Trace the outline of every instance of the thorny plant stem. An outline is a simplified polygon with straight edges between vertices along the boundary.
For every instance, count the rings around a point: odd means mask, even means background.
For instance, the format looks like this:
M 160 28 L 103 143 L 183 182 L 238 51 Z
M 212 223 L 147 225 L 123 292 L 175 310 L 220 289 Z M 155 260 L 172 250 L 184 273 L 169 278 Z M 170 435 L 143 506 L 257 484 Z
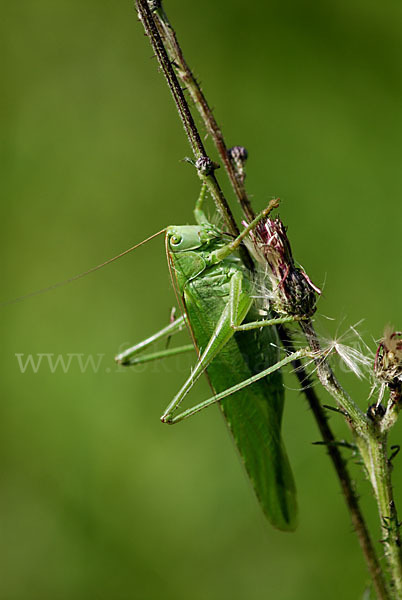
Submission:
M 387 433 L 382 430 L 381 420 L 376 421 L 363 414 L 340 385 L 326 359 L 320 358 L 320 345 L 315 331 L 311 321 L 301 321 L 300 325 L 312 350 L 317 353 L 316 365 L 318 378 L 323 386 L 335 399 L 342 410 L 346 414 L 346 418 L 356 438 L 356 442 L 361 456 L 377 502 L 385 552 L 391 577 L 391 583 L 393 590 L 392 597 L 402 600 L 402 552 L 398 518 L 394 500 L 391 479 L 391 465 L 387 455 Z
M 172 27 L 161 3 L 155 10 L 155 21 L 175 70 L 178 77 L 183 82 L 202 118 L 204 123 L 214 142 L 217 150 L 223 163 L 229 179 L 247 220 L 251 221 L 255 216 L 248 197 L 243 181 L 238 177 L 233 165 L 228 156 L 227 149 L 222 132 L 204 95 L 198 82 L 194 76 L 185 59 L 174 30 Z
M 243 179 L 239 178 L 229 158 L 222 133 L 200 87 L 185 60 L 174 31 L 159 0 L 152 2 L 155 20 L 146 0 L 136 0 L 138 13 L 169 85 L 196 159 L 208 158 L 182 90 L 177 79 L 176 74 L 189 92 L 214 142 L 247 220 L 252 220 L 255 215 L 248 198 Z M 380 445 L 374 443 L 374 438 L 368 435 L 368 420 L 339 384 L 326 360 L 321 357 L 317 359 L 317 374 L 322 384 L 336 400 L 346 414 L 352 429 L 357 435 L 357 442 L 375 491 L 383 526 L 383 531 L 387 533 L 384 542 L 392 576 L 393 588 L 402 599 L 402 575 L 399 530 L 390 480 L 390 466 L 386 458 L 386 443 L 384 435 Z M 350 511 L 353 524 L 369 569 L 377 595 L 380 600 L 389 600 L 391 596 L 387 588 L 369 533 L 359 506 L 358 498 L 344 460 L 339 450 L 323 409 L 315 392 L 311 387 L 305 385 L 309 375 L 298 360 L 296 374 L 304 386 L 304 392 L 317 423 L 340 482 L 345 499 Z M 238 235 L 238 229 L 230 209 L 215 177 L 213 165 L 211 172 L 203 173 L 198 169 L 199 176 L 207 185 L 219 211 L 223 216 L 232 234 Z M 320 346 L 311 322 L 302 322 L 301 326 L 311 348 L 319 353 Z M 284 347 L 291 351 L 293 344 L 283 326 L 279 332 Z M 250 265 L 250 257 L 246 255 L 246 263 Z
M 201 181 L 205 182 L 214 200 L 218 210 L 224 219 L 229 230 L 236 238 L 240 232 L 229 206 L 219 185 L 214 173 L 215 166 L 209 158 L 207 154 L 189 108 L 182 89 L 180 85 L 157 28 L 151 11 L 146 0 L 136 0 L 136 5 L 139 16 L 166 79 L 174 100 L 192 149 L 196 162 L 197 171 Z M 247 250 L 243 246 L 241 250 L 243 259 L 250 267 L 252 262 Z
M 396 599 L 402 599 L 402 553 L 400 533 L 400 525 L 394 500 L 391 479 L 392 464 L 387 455 L 387 433 L 380 432 L 379 427 L 374 423 L 367 444 L 358 439 L 359 450 L 365 465 L 367 473 L 373 488 L 377 502 L 381 526 L 382 538 L 388 563 Z
M 312 385 L 311 379 L 304 368 L 300 359 L 292 363 L 297 377 L 316 421 L 329 456 L 337 473 L 345 500 L 350 512 L 352 523 L 358 539 L 370 573 L 377 596 L 381 600 L 385 600 L 390 598 L 378 558 L 360 507 L 358 496 L 356 492 L 345 461 L 336 443 L 335 437 L 328 423 L 327 416 Z M 282 324 L 278 329 L 280 340 L 286 351 L 292 354 L 295 350 L 291 337 L 287 329 Z

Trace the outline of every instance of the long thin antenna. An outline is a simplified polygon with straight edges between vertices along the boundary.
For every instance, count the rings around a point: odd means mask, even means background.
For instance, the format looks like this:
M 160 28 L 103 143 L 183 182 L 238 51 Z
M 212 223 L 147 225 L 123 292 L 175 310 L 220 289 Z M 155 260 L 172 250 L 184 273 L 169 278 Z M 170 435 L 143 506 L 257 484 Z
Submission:
M 2 307 L 20 302 L 26 299 L 43 294 L 78 280 L 116 261 L 166 231 L 166 227 L 141 242 L 131 247 L 117 255 L 107 260 L 100 264 L 72 277 L 44 288 L 37 290 L 11 300 L 0 303 L 0 307 Z

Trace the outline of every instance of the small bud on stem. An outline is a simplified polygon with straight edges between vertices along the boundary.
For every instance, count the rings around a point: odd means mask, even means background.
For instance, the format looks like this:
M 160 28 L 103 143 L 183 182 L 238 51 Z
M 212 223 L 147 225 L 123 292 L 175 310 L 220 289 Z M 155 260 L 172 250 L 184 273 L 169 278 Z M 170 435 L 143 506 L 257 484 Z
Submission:
M 234 168 L 236 177 L 243 186 L 246 175 L 244 168 L 248 157 L 248 153 L 245 147 L 239 146 L 235 146 L 227 150 L 228 157 Z
M 377 378 L 389 388 L 392 400 L 396 403 L 400 401 L 402 397 L 402 332 L 393 332 L 391 327 L 387 327 L 384 332 L 384 335 L 377 349 L 374 365 L 374 373 Z
M 211 174 L 218 168 L 219 168 L 219 165 L 212 161 L 209 157 L 203 156 L 199 158 L 195 161 L 195 166 L 199 173 L 204 176 L 207 176 Z

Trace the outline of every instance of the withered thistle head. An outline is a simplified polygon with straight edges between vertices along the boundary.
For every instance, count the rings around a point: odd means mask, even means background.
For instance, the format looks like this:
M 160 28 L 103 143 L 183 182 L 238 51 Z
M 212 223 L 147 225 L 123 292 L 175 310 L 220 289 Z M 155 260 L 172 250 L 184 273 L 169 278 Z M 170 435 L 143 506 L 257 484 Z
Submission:
M 402 332 L 394 332 L 390 326 L 385 327 L 384 335 L 377 349 L 374 366 L 374 372 L 376 377 L 390 387 L 401 387 L 402 383 Z
M 279 218 L 274 219 L 266 218 L 259 223 L 251 234 L 257 260 L 268 267 L 267 271 L 271 284 L 271 306 L 278 313 L 290 316 L 303 317 L 312 316 L 316 308 L 316 295 L 321 293 L 320 289 L 313 284 L 304 270 L 296 266 L 292 254 L 290 243 L 287 237 L 286 229 Z

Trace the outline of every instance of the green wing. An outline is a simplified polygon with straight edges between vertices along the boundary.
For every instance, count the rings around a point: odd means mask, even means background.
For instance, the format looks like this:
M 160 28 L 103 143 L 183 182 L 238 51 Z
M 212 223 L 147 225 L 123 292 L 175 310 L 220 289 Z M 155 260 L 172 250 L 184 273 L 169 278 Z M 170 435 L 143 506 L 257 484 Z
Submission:
M 290 531 L 295 529 L 297 524 L 297 505 L 295 484 L 281 434 L 281 427 L 284 399 L 281 373 L 278 371 L 223 400 L 220 405 L 246 470 L 265 515 L 274 526 L 282 530 Z M 247 332 L 239 332 L 234 335 L 207 369 L 208 377 L 215 392 L 219 393 L 276 363 L 278 359 L 277 352 L 271 343 L 278 343 L 274 328 L 266 327 Z M 203 303 L 204 295 L 197 293 L 197 281 L 186 288 L 185 303 L 194 336 L 200 349 L 205 348 L 212 333 L 213 325 L 205 315 L 209 313 Z M 249 314 L 247 320 L 255 320 L 256 314 Z M 225 306 L 226 299 L 222 298 L 221 309 Z

